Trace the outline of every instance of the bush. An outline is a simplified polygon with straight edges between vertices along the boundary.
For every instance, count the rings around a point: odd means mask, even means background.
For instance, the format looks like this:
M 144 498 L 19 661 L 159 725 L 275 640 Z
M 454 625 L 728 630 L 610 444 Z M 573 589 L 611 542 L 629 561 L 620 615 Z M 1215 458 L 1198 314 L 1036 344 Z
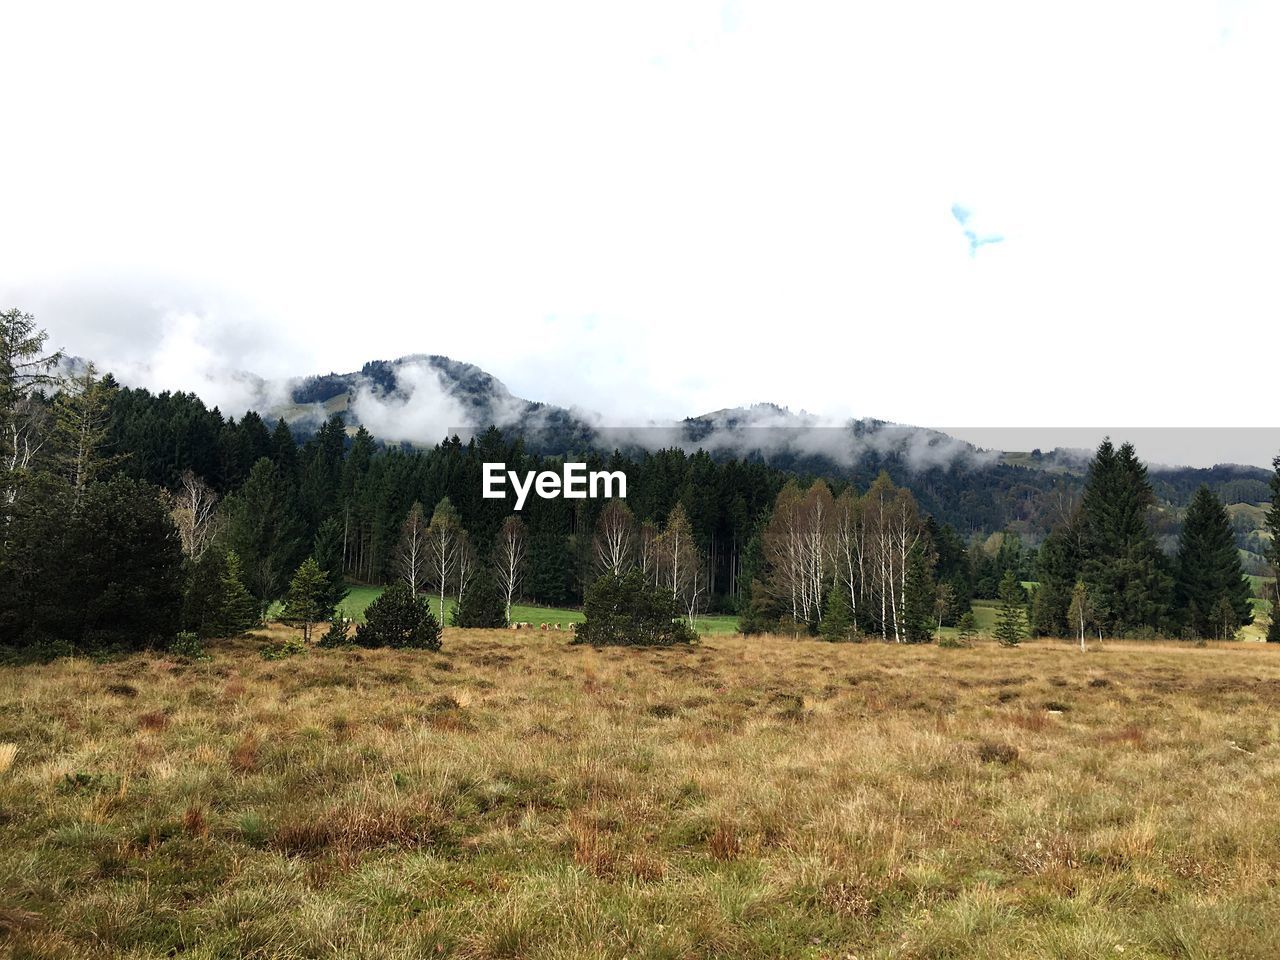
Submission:
M 599 578 L 588 588 L 584 601 L 585 620 L 578 625 L 573 642 L 599 646 L 610 645 L 663 646 L 697 642 L 697 634 L 685 621 L 679 620 L 674 597 L 665 591 L 657 591 L 649 587 L 637 569 L 622 577 L 607 574 Z
M 350 631 L 354 621 L 335 612 L 328 622 L 328 628 L 318 641 L 317 646 L 324 648 L 335 648 L 347 646 L 351 643 Z
M 481 568 L 471 579 L 459 602 L 452 611 L 452 622 L 454 626 L 465 628 L 503 628 L 507 626 L 505 604 L 492 577 L 487 570 Z
M 427 598 L 415 595 L 404 583 L 396 583 L 389 587 L 369 605 L 365 612 L 366 621 L 356 629 L 355 644 L 366 647 L 383 647 L 439 650 L 441 645 L 441 626 L 432 613 Z
M 282 641 L 267 643 L 260 650 L 260 656 L 266 661 L 277 661 L 307 653 L 307 645 L 300 637 L 291 637 Z
M 205 660 L 209 658 L 203 643 L 197 633 L 190 631 L 181 631 L 169 647 L 169 652 L 176 656 L 188 658 L 194 660 Z

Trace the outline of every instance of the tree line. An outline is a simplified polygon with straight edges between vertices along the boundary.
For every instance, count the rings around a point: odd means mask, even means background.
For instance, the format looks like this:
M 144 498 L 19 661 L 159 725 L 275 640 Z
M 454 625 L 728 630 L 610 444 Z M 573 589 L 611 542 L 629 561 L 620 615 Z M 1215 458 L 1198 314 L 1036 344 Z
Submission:
M 1082 585 L 1092 627 L 1113 635 L 1160 632 L 1200 636 L 1225 635 L 1249 620 L 1252 610 L 1225 509 L 1209 490 L 1197 492 L 1185 516 L 1177 557 L 1160 552 L 1152 528 L 1153 489 L 1131 447 L 1100 446 L 1079 499 L 1061 498 L 1060 521 L 1036 551 L 1011 531 L 968 542 L 884 472 L 859 489 L 852 478 L 799 477 L 761 462 L 721 461 L 675 449 L 634 455 L 583 453 L 588 468 L 626 471 L 630 496 L 624 501 L 532 499 L 518 517 L 508 501 L 481 498 L 481 464 L 501 461 L 516 471 L 558 469 L 562 459 L 534 454 L 493 428 L 465 444 L 454 436 L 429 449 L 381 444 L 365 430 L 348 431 L 339 415 L 322 422 L 301 441 L 282 419 L 271 428 L 256 412 L 230 418 L 191 395 L 124 388 L 89 365 L 59 376 L 59 358 L 29 313 L 0 313 L 0 643 L 155 644 L 183 629 L 208 636 L 237 632 L 286 594 L 304 567 L 323 584 L 323 608 L 335 607 L 349 582 L 404 583 L 413 597 L 428 591 L 474 626 L 508 620 L 516 600 L 575 606 L 601 574 L 623 579 L 632 571 L 690 621 L 708 611 L 737 612 L 745 631 L 782 628 L 914 642 L 963 621 L 974 598 L 1003 595 L 1006 582 L 1039 581 L 1025 599 L 1027 625 L 1037 634 L 1074 635 L 1072 599 Z M 1273 561 L 1279 515 L 1273 503 L 1269 520 Z

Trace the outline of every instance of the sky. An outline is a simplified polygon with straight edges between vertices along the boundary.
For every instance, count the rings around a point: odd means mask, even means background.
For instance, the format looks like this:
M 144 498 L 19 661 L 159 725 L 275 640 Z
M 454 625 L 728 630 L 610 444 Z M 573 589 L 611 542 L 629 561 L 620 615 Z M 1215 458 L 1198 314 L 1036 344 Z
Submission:
M 437 352 L 484 367 L 521 396 L 600 411 L 614 425 L 765 401 L 835 417 L 872 416 L 916 425 L 980 427 L 1275 427 L 1273 359 L 1280 308 L 1280 140 L 1274 127 L 1280 71 L 1280 5 L 1273 2 L 933 3 L 549 2 L 533 4 L 7 4 L 0 8 L 0 121 L 10 137 L 0 156 L 0 304 L 30 310 L 58 345 L 146 386 L 190 389 L 233 408 L 242 370 L 271 378 L 357 368 L 368 359 Z

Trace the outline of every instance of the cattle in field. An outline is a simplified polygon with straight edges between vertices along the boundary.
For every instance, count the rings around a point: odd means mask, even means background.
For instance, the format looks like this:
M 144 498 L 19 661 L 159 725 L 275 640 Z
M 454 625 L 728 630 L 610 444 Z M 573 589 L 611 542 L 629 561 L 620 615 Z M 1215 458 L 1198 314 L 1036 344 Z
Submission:
M 540 625 L 540 630 L 545 631 L 548 629 L 548 624 L 544 622 L 543 621 Z

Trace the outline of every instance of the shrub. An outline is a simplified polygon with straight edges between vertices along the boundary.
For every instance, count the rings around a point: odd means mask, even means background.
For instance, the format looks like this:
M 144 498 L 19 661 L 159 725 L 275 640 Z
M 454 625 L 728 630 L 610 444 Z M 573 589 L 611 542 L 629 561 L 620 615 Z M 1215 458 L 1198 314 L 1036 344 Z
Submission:
M 482 568 L 471 579 L 462 595 L 461 599 L 452 612 L 452 622 L 454 626 L 465 628 L 502 628 L 507 626 L 505 604 L 492 577 L 487 570 Z
M 658 591 L 649 587 L 637 569 L 622 577 L 607 574 L 599 578 L 588 588 L 584 601 L 585 620 L 578 625 L 573 642 L 599 646 L 610 645 L 665 646 L 697 642 L 697 634 L 685 621 L 679 620 L 674 597 L 665 591 Z
M 441 629 L 425 597 L 417 596 L 404 583 L 396 583 L 386 589 L 365 611 L 366 622 L 357 628 L 354 642 L 363 647 L 383 647 L 439 650 L 441 645 Z
M 307 653 L 307 644 L 299 637 L 290 637 L 282 641 L 267 643 L 259 651 L 263 660 L 276 661 Z
M 176 637 L 169 646 L 169 652 L 177 656 L 188 658 L 194 660 L 208 660 L 209 658 L 203 643 L 197 633 L 190 631 L 183 631 L 178 633 Z
M 335 612 L 328 622 L 328 627 L 326 631 L 320 638 L 317 645 L 326 648 L 334 648 L 346 646 L 351 643 L 350 632 L 354 621 Z

